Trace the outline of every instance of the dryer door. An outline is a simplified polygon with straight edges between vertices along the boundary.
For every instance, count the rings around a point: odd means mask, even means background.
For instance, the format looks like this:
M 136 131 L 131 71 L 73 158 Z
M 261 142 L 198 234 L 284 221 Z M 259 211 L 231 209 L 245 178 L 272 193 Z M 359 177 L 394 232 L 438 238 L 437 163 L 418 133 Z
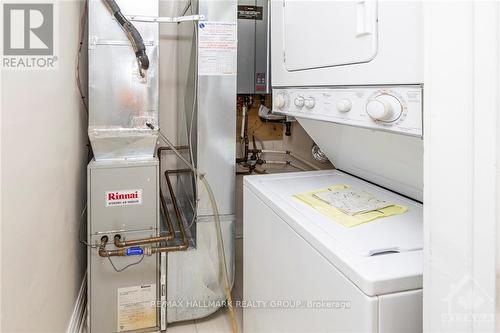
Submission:
M 340 66 L 351 64 L 369 62 L 376 56 L 378 47 L 377 40 L 377 0 L 323 1 L 305 1 L 289 0 L 284 2 L 283 18 L 284 40 L 284 58 L 285 68 L 289 71 L 298 71 L 316 68 Z

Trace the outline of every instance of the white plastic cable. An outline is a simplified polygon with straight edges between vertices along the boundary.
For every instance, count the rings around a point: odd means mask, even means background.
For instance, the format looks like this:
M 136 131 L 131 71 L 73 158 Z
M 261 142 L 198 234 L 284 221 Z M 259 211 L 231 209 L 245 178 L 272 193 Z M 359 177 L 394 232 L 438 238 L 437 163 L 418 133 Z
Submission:
M 244 104 L 242 107 L 242 117 L 241 130 L 240 137 L 242 140 L 245 136 L 245 122 L 247 111 L 247 106 Z
M 314 170 L 320 170 L 320 168 L 319 168 L 313 164 L 309 162 L 303 158 L 291 152 L 289 152 L 289 155 L 299 161 L 308 166 Z

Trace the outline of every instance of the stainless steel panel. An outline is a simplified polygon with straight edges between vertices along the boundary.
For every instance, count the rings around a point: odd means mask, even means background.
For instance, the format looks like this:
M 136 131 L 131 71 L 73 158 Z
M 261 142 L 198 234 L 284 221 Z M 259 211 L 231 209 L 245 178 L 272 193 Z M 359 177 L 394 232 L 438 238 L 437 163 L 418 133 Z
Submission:
M 196 112 L 193 127 L 193 149 L 195 162 L 199 171 L 205 174 L 214 192 L 221 217 L 228 272 L 230 280 L 234 280 L 234 221 L 235 199 L 235 169 L 236 147 L 235 143 L 236 127 L 236 76 L 196 76 L 196 47 L 192 24 L 186 22 L 179 25 L 178 66 L 178 81 L 181 87 L 178 99 L 179 110 L 178 120 L 180 125 L 176 144 L 188 144 L 187 136 L 193 107 L 193 95 L 196 91 Z M 196 300 L 210 302 L 218 301 L 222 303 L 226 298 L 223 292 L 223 285 L 213 213 L 206 191 L 201 182 L 197 181 L 196 187 L 198 194 L 197 217 L 195 234 L 196 246 L 188 251 L 168 254 L 167 290 L 167 300 Z M 200 10 L 193 12 L 205 15 L 207 21 L 236 22 L 236 1 L 218 1 L 204 0 L 193 3 Z M 219 307 L 213 306 L 201 307 L 186 306 L 167 309 L 167 322 L 172 322 L 203 317 L 215 312 Z M 184 186 L 178 186 L 179 197 L 182 197 L 181 190 L 189 190 L 191 183 L 185 180 Z M 189 201 L 190 195 L 183 194 Z
M 150 62 L 150 66 L 144 78 L 140 75 L 138 66 L 133 49 L 125 33 L 107 9 L 101 0 L 90 0 L 89 5 L 89 79 L 89 135 L 96 160 L 124 158 L 153 157 L 157 133 L 147 128 L 146 123 L 150 123 L 158 127 L 158 52 L 159 30 L 157 24 L 133 22 L 143 37 Z M 158 0 L 122 0 L 117 2 L 125 15 L 141 15 L 158 16 Z
M 255 93 L 270 93 L 271 89 L 270 84 L 270 77 L 271 73 L 270 68 L 270 21 L 269 0 L 256 0 L 256 5 L 263 8 L 262 21 L 256 21 L 255 54 Z
M 256 37 L 255 33 L 256 27 L 256 21 L 253 19 L 242 19 L 238 18 L 238 52 L 237 83 L 237 90 L 238 94 L 251 94 L 255 93 L 255 67 Z M 240 0 L 238 3 L 238 10 L 242 5 L 256 6 L 256 1 L 254 0 Z
M 158 159 L 153 159 L 134 161 L 122 161 L 90 162 L 88 168 L 88 229 L 87 238 L 90 244 L 95 245 L 99 243 L 102 236 L 107 235 L 109 239 L 107 249 L 114 249 L 113 238 L 118 233 L 125 239 L 133 239 L 144 238 L 158 235 L 159 221 L 159 215 Z M 98 255 L 97 248 L 88 248 L 88 272 L 89 276 L 88 285 L 89 324 L 90 332 L 116 332 L 118 328 L 117 317 L 118 313 L 117 294 L 118 288 L 145 285 L 156 284 L 155 299 L 159 300 L 159 261 L 158 256 L 145 257 L 139 264 L 130 267 L 121 272 L 116 272 L 107 258 L 102 258 Z M 142 204 L 126 206 L 105 207 L 106 191 L 125 190 L 142 189 Z M 112 257 L 111 259 L 118 269 L 138 261 L 141 257 L 133 256 L 131 257 Z M 155 309 L 155 327 L 158 326 L 159 311 Z M 155 330 L 154 327 L 144 330 L 149 331 Z
M 236 98 L 234 94 L 236 90 L 236 82 L 235 77 L 215 76 L 211 77 L 205 76 L 199 78 L 198 109 L 198 150 L 197 154 L 198 170 L 205 175 L 211 185 L 218 202 L 219 214 L 233 214 L 235 205 L 235 161 L 236 157 L 235 144 L 236 120 Z M 198 181 L 198 190 L 199 196 L 198 215 L 212 215 L 212 208 L 206 191 L 202 184 Z
M 238 94 L 265 94 L 270 92 L 269 81 L 269 77 L 270 73 L 269 68 L 270 65 L 269 60 L 270 55 L 269 44 L 269 19 L 268 0 L 239 0 L 238 3 L 238 34 L 238 65 L 237 90 Z M 257 14 L 253 16 L 252 12 Z
M 91 162 L 88 167 L 89 197 L 89 234 L 96 234 L 110 231 L 156 229 L 158 225 L 159 206 L 158 201 L 158 162 L 156 158 L 151 160 L 106 162 Z M 106 191 L 142 189 L 142 204 L 112 207 L 106 207 Z
M 89 324 L 90 332 L 96 333 L 105 332 L 118 332 L 118 289 L 129 287 L 156 284 L 156 297 L 158 300 L 159 287 L 158 260 L 158 256 L 145 256 L 139 264 L 131 266 L 121 272 L 116 272 L 111 265 L 108 258 L 100 258 L 96 250 L 90 250 L 88 257 L 88 265 L 89 283 L 88 288 Z M 118 270 L 128 265 L 139 261 L 141 256 L 131 256 L 129 257 L 112 257 L 111 259 Z M 123 236 L 133 238 L 142 238 L 154 236 L 156 232 L 134 232 L 132 233 L 122 233 Z M 159 309 L 155 303 L 154 308 L 156 325 L 148 328 L 145 326 L 143 331 L 156 331 L 156 328 L 159 324 Z M 103 235 L 94 235 L 91 239 L 92 243 L 99 242 Z M 107 236 L 112 240 L 115 234 L 110 232 Z M 114 246 L 108 245 L 111 250 Z
M 229 75 L 224 76 L 198 76 L 198 113 L 197 117 L 198 131 L 197 143 L 198 147 L 197 156 L 197 165 L 200 172 L 205 174 L 212 187 L 217 200 L 220 214 L 234 214 L 235 200 L 235 170 L 236 148 L 235 138 L 236 126 L 236 77 Z M 205 15 L 207 21 L 213 21 L 236 22 L 237 8 L 235 1 L 206 1 L 199 1 L 199 13 Z M 212 209 L 206 191 L 198 181 L 198 190 L 199 196 L 198 215 L 212 215 Z

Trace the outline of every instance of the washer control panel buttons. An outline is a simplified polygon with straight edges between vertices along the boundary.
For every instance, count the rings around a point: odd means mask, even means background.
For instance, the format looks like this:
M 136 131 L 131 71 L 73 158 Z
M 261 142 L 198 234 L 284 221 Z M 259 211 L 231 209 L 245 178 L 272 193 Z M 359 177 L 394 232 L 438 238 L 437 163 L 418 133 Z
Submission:
M 273 88 L 274 102 L 273 111 L 279 114 L 301 118 L 305 118 L 347 125 L 394 132 L 414 136 L 422 136 L 422 86 L 366 87 L 342 88 Z
M 315 99 L 312 97 L 308 97 L 310 98 L 305 99 L 304 104 L 307 109 L 313 109 L 315 105 Z
M 351 110 L 352 106 L 352 104 L 350 100 L 348 99 L 342 99 L 337 102 L 336 107 L 338 111 L 343 113 L 348 112 Z
M 386 122 L 393 122 L 397 120 L 401 115 L 403 110 L 401 104 L 397 98 L 391 95 L 387 94 L 381 94 L 369 100 L 366 106 L 366 111 L 371 118 L 375 120 Z
M 294 103 L 298 108 L 302 108 L 304 105 L 305 101 L 303 97 L 301 96 L 294 98 Z
M 288 95 L 285 91 L 281 91 L 274 95 L 274 106 L 280 110 L 281 110 L 285 109 L 288 103 Z

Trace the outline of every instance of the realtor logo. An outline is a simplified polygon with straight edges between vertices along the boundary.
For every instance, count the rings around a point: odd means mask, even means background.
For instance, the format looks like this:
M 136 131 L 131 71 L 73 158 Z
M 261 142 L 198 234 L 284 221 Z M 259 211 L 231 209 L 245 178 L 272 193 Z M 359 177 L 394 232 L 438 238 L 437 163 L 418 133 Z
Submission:
M 4 55 L 53 55 L 54 34 L 53 15 L 53 4 L 4 4 L 4 10 L 3 14 L 4 18 Z
M 54 62 L 58 59 L 55 55 L 55 40 L 54 3 L 16 3 L 3 3 L 3 52 L 2 67 L 16 69 L 54 69 Z

